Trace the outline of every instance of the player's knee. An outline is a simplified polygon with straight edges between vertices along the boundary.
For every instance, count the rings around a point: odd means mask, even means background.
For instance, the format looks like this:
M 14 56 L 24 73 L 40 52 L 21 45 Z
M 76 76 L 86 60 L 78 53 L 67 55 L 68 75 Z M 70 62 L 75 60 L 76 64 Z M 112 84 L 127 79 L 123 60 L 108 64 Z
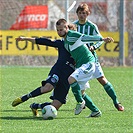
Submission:
M 53 87 L 50 83 L 46 83 L 44 87 L 43 85 L 41 88 L 41 93 L 47 93 L 53 90 Z
M 109 81 L 103 76 L 97 79 L 100 83 L 102 85 L 104 85 Z
M 69 84 L 72 84 L 77 81 L 72 77 L 70 75 L 68 79 Z
M 81 90 L 82 95 L 86 94 L 85 93 L 85 90 Z

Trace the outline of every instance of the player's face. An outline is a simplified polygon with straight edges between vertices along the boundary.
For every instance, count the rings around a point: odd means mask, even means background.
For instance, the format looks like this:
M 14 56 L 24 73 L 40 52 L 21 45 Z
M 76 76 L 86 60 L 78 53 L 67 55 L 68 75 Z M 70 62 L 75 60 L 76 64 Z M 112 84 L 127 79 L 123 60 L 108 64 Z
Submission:
M 86 11 L 78 11 L 77 15 L 79 20 L 80 21 L 85 22 L 87 18 L 88 15 Z
M 65 37 L 68 31 L 68 27 L 67 29 L 68 26 L 62 23 L 63 24 L 57 25 L 56 26 L 57 32 L 60 37 Z

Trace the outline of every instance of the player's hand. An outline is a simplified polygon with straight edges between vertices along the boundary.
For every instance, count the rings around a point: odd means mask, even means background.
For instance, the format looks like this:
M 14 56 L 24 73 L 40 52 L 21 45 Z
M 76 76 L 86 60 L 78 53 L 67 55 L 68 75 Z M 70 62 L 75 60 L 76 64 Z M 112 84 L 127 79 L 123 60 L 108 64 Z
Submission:
M 21 37 L 21 36 L 17 38 L 15 38 L 17 42 L 18 41 L 25 41 L 25 37 Z
M 114 39 L 111 37 L 105 37 L 107 38 L 103 38 L 103 41 L 107 43 L 114 42 Z
M 95 50 L 93 46 L 90 46 L 89 49 L 92 53 L 94 50 Z

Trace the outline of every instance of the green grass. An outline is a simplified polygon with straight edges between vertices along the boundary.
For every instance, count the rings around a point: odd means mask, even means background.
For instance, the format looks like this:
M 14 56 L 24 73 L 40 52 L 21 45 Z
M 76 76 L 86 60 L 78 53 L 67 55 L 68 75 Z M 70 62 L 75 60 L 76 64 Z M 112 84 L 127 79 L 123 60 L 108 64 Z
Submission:
M 42 117 L 36 118 L 32 118 L 32 113 L 29 107 L 30 104 L 34 102 L 38 102 L 40 103 L 45 101 L 49 101 L 49 97 L 50 93 L 31 99 L 24 103 L 14 108 L 10 105 L 15 98 L 27 93 L 39 86 L 41 81 L 46 78 L 50 68 L 38 67 L 0 67 L 1 76 L 0 83 L 1 81 L 0 97 L 1 101 L 0 106 L 1 110 L 0 115 L 1 120 L 0 123 L 0 132 L 3 133 L 45 133 L 131 133 L 133 132 L 132 115 L 133 115 L 132 108 L 132 90 L 133 86 L 132 81 L 132 68 L 114 67 L 116 68 L 103 68 L 104 72 L 109 81 L 114 85 L 116 93 L 117 93 L 119 101 L 123 104 L 125 108 L 125 112 L 118 112 L 114 107 L 111 100 L 105 92 L 102 86 L 95 80 L 90 81 L 91 89 L 86 91 L 91 97 L 95 103 L 103 113 L 102 117 L 98 118 L 84 118 L 90 114 L 90 110 L 86 109 L 82 111 L 81 115 L 74 115 L 74 110 L 76 103 L 70 89 L 67 104 L 62 106 L 58 112 L 57 118 L 53 120 L 43 120 Z

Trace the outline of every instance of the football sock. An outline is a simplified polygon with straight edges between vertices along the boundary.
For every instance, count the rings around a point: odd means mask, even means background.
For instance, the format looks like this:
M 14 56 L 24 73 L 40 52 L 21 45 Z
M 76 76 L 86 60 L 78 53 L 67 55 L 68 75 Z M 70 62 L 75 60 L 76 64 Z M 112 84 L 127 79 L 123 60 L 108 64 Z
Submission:
M 46 102 L 41 104 L 35 103 L 32 104 L 32 108 L 37 109 L 44 109 L 42 108 L 48 105 L 52 105 L 51 104 L 50 102 Z
M 38 88 L 34 90 L 28 94 L 25 95 L 21 97 L 21 98 L 23 102 L 28 100 L 30 98 L 38 96 L 42 94 L 41 92 L 41 88 L 40 90 L 41 87 L 38 87 Z
M 40 109 L 44 109 L 42 108 L 48 105 L 52 105 L 51 104 L 50 102 L 47 102 L 40 104 Z
M 40 104 L 36 103 L 33 103 L 32 106 L 33 109 L 39 109 L 40 108 Z
M 83 101 L 83 100 L 81 92 L 80 87 L 77 82 L 74 82 L 74 83 L 70 85 L 72 89 L 73 95 L 74 93 L 75 98 L 78 103 Z
M 82 95 L 83 99 L 84 99 L 86 104 L 85 104 L 92 112 L 96 112 L 99 111 L 98 107 L 94 104 L 91 98 L 86 94 L 86 93 Z
M 115 93 L 113 85 L 109 82 L 108 82 L 103 86 L 108 95 L 110 96 L 113 101 L 114 105 L 115 104 L 119 103 L 117 99 L 116 93 Z

